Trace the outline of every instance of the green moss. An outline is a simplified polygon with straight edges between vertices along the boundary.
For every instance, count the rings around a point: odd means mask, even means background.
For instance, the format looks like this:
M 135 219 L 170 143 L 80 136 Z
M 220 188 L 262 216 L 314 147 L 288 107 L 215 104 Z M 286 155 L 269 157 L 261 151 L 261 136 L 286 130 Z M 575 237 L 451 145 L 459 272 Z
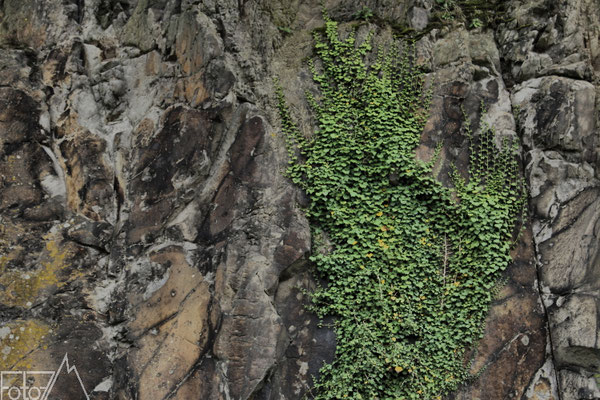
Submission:
M 432 24 L 446 24 L 452 21 L 463 22 L 469 28 L 494 27 L 506 20 L 508 3 L 498 0 L 436 0 L 433 11 Z
M 455 172 L 453 176 L 454 188 L 446 188 L 431 175 L 436 159 L 427 164 L 416 160 L 415 153 L 427 115 L 428 95 L 423 89 L 423 75 L 411 66 L 410 51 L 400 52 L 398 43 L 389 44 L 389 51 L 379 50 L 375 61 L 369 65 L 365 60 L 371 51 L 370 37 L 358 45 L 352 32 L 343 40 L 339 38 L 338 24 L 326 18 L 326 29 L 314 34 L 316 57 L 309 65 L 320 91 L 319 98 L 306 94 L 318 125 L 310 139 L 301 135 L 290 116 L 280 87 L 278 92 L 282 127 L 287 139 L 290 161 L 288 176 L 309 195 L 311 202 L 307 214 L 311 222 L 314 244 L 313 261 L 320 276 L 327 280 L 327 285 L 312 293 L 313 309 L 321 316 L 334 316 L 337 339 L 336 359 L 323 367 L 315 388 L 317 399 L 436 399 L 454 390 L 469 377 L 464 360 L 466 350 L 478 342 L 500 273 L 510 261 L 511 236 L 516 219 L 523 210 L 522 186 L 513 152 L 515 148 L 507 143 L 500 151 L 494 146 L 494 130 L 482 123 L 482 132 L 475 138 L 467 125 L 466 133 L 471 140 L 470 175 L 466 178 Z M 326 241 L 332 244 L 331 250 L 322 245 Z
M 383 16 L 371 13 L 364 8 L 358 11 L 353 15 L 353 19 L 368 22 L 372 22 L 380 26 L 389 26 L 397 37 L 416 40 L 426 35 L 434 29 L 439 29 L 453 24 L 462 23 L 469 29 L 484 28 L 495 28 L 499 23 L 507 22 L 514 19 L 508 15 L 508 3 L 498 0 L 487 1 L 481 0 L 436 0 L 432 10 L 428 25 L 422 30 L 418 31 L 397 20 L 391 20 Z

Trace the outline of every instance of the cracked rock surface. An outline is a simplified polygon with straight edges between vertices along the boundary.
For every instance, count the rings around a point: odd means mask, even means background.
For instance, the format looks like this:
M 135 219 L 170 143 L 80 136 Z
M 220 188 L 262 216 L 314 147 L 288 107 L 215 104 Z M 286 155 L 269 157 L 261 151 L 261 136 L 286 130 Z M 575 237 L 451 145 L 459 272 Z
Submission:
M 310 229 L 301 209 L 308 199 L 283 176 L 288 158 L 280 131 L 271 78 L 278 75 L 302 131 L 311 132 L 311 121 L 303 92 L 314 89 L 304 59 L 312 53 L 311 30 L 323 25 L 318 0 L 0 0 L 0 370 L 56 370 L 67 352 L 91 399 L 223 399 L 284 400 L 303 399 L 323 363 L 334 358 L 336 341 L 334 332 L 306 309 L 306 293 L 317 286 L 308 258 L 311 248 Z M 468 30 L 459 23 L 427 31 L 416 44 L 417 59 L 434 85 L 430 115 L 416 156 L 427 161 L 442 141 L 438 179 L 446 183 L 452 163 L 464 172 L 468 158 L 463 109 L 477 130 L 483 101 L 498 137 L 521 137 L 523 172 L 529 191 L 529 216 L 488 317 L 484 338 L 470 355 L 474 379 L 448 398 L 463 399 L 587 400 L 600 398 L 596 377 L 600 372 L 600 182 L 599 86 L 600 68 L 600 6 L 596 0 L 527 0 L 510 2 L 505 21 L 493 29 Z M 368 6 L 383 21 L 400 22 L 417 30 L 427 29 L 434 1 L 327 0 L 331 17 L 348 22 L 356 11 Z M 79 399 L 76 385 L 55 385 L 50 398 Z M 383 39 L 392 33 L 383 25 L 361 25 L 358 37 L 375 28 Z

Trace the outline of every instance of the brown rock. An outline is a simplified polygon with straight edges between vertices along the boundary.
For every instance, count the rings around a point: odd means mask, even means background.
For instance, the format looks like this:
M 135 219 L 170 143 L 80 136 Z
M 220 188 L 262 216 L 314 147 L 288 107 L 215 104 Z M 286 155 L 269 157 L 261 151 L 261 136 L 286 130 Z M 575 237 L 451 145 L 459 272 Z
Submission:
M 133 369 L 134 378 L 139 389 L 139 399 L 164 398 L 172 394 L 177 399 L 186 399 L 185 392 L 178 393 L 180 386 L 192 384 L 186 381 L 207 348 L 210 332 L 209 312 L 211 297 L 209 286 L 198 272 L 188 264 L 181 249 L 167 248 L 151 256 L 151 261 L 169 265 L 166 274 L 166 281 L 162 280 L 155 284 L 156 288 L 148 299 L 143 299 L 151 294 L 148 290 L 140 303 L 133 310 L 135 318 L 129 325 L 130 331 L 136 343 L 136 349 L 129 354 L 129 363 Z

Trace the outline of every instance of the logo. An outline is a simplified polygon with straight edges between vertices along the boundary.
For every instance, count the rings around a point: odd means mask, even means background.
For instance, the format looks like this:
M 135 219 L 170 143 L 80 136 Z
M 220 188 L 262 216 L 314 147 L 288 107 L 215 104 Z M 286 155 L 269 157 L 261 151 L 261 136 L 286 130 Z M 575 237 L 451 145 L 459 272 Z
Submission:
M 70 365 L 67 353 L 65 355 L 59 367 L 56 371 L 0 371 L 0 400 L 47 400 L 52 393 L 62 389 L 59 387 L 68 385 L 68 393 L 78 393 L 81 400 L 89 400 L 89 396 L 86 391 L 81 378 L 75 365 Z

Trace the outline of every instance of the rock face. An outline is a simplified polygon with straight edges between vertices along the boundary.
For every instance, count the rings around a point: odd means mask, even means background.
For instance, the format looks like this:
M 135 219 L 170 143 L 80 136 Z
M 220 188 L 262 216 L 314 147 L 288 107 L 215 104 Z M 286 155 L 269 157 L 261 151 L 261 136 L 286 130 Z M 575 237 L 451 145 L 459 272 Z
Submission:
M 306 293 L 316 286 L 307 257 L 311 248 L 309 227 L 301 209 L 306 199 L 283 175 L 288 156 L 279 130 L 271 77 L 278 75 L 302 130 L 311 132 L 303 91 L 313 88 L 303 59 L 312 53 L 311 30 L 322 25 L 319 1 L 197 0 L 3 0 L 0 9 L 0 370 L 56 370 L 67 352 L 92 399 L 302 399 L 322 364 L 335 356 L 335 334 L 306 309 Z M 417 58 L 433 84 L 432 110 L 416 155 L 428 161 L 439 141 L 443 143 L 438 179 L 447 181 L 452 162 L 464 171 L 468 158 L 463 111 L 478 129 L 482 101 L 488 109 L 484 119 L 495 127 L 498 138 L 519 136 L 522 140 L 523 173 L 529 188 L 530 214 L 490 313 L 484 335 L 472 357 L 471 371 L 478 377 L 450 397 L 458 399 L 600 399 L 596 377 L 600 370 L 600 332 L 597 327 L 600 304 L 600 139 L 598 128 L 598 79 L 600 75 L 600 6 L 594 0 L 525 0 L 509 5 L 505 22 L 492 29 L 467 30 L 461 23 L 427 31 L 416 44 Z M 358 30 L 378 29 L 381 37 L 391 37 L 384 20 L 427 30 L 433 1 L 326 1 L 332 17 L 346 22 L 365 6 L 379 16 L 382 26 L 364 25 Z M 68 399 L 73 388 L 59 386 L 59 395 Z
M 511 91 L 511 97 L 523 143 L 526 163 L 525 174 L 529 184 L 535 248 L 540 291 L 549 324 L 549 348 L 548 363 L 555 371 L 541 370 L 530 388 L 531 398 L 545 398 L 535 386 L 546 387 L 548 379 L 555 387 L 553 397 L 563 399 L 595 399 L 600 397 L 595 375 L 600 371 L 597 308 L 599 297 L 598 272 L 600 265 L 600 248 L 598 238 L 600 226 L 600 209 L 598 186 L 599 148 L 597 87 L 600 55 L 598 46 L 599 8 L 597 3 L 585 1 L 548 2 L 536 12 L 526 13 L 541 6 L 533 3 L 514 12 L 519 24 L 531 22 L 529 36 L 519 35 L 519 29 L 509 26 L 501 34 L 507 72 L 511 74 L 515 84 Z M 514 46 L 515 41 L 522 42 L 517 53 Z

